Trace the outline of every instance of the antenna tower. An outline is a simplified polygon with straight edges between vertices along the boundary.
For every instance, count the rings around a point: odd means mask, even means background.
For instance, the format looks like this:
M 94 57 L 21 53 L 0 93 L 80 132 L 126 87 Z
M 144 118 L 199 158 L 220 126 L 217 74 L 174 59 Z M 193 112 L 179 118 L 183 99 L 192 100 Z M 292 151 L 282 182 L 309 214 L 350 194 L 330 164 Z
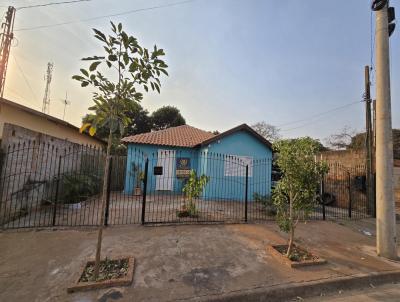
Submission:
M 68 96 L 66 91 L 66 94 L 65 99 L 62 100 L 63 105 L 64 104 L 63 119 L 64 121 L 65 119 L 66 107 L 72 103 L 68 100 Z
M 45 76 L 46 82 L 45 92 L 44 95 L 43 99 L 42 112 L 48 114 L 49 114 L 50 104 L 50 86 L 52 79 L 52 74 L 54 66 L 54 64 L 49 62 L 47 66 L 47 71 Z
M 1 25 L 2 32 L 0 35 L 0 75 L 0 96 L 3 97 L 5 85 L 6 75 L 11 43 L 13 39 L 13 31 L 16 8 L 9 6 L 6 14 L 5 21 Z

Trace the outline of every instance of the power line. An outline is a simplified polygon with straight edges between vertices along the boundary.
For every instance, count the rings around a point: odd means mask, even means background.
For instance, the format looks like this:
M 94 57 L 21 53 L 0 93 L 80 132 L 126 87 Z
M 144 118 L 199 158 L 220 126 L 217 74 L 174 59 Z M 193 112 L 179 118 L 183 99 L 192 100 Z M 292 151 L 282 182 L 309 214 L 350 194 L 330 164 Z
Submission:
M 29 82 L 17 60 L 15 56 L 13 55 L 12 55 L 19 70 L 23 77 L 26 84 L 30 90 L 31 93 L 35 100 L 36 102 L 37 100 L 37 98 L 30 84 L 29 83 Z
M 161 5 L 144 8 L 136 9 L 122 12 L 113 14 L 98 16 L 85 19 L 82 19 L 73 21 L 69 21 L 58 23 L 53 24 L 30 27 L 16 29 L 13 31 L 28 31 L 32 30 L 41 29 L 66 25 L 77 23 L 86 22 L 101 19 L 130 14 L 143 11 L 147 11 L 157 9 L 170 7 L 185 4 L 187 3 L 197 1 L 195 0 L 185 0 L 187 1 L 182 1 Z
M 17 10 L 31 8 L 43 7 L 57 5 L 65 4 L 69 4 L 81 2 L 87 2 L 92 0 L 70 0 L 70 1 L 52 2 L 48 3 L 40 4 L 25 6 L 18 7 L 16 8 Z
M 345 105 L 334 108 L 327 111 L 321 112 L 314 115 L 312 115 L 304 119 L 298 120 L 291 122 L 279 125 L 276 126 L 279 127 L 295 124 L 301 123 L 301 122 L 310 120 L 311 119 L 320 116 L 325 115 L 332 112 L 342 109 L 346 108 L 355 104 L 360 103 L 360 101 L 356 101 L 358 102 L 353 102 Z

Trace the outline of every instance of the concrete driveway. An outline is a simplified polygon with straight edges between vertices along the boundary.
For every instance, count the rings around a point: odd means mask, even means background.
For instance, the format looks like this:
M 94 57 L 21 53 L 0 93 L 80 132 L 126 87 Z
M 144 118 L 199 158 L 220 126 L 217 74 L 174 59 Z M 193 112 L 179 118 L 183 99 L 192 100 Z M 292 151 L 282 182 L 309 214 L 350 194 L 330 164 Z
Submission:
M 356 229 L 352 229 L 332 222 L 312 222 L 298 225 L 298 243 L 313 250 L 329 261 L 326 265 L 295 270 L 282 265 L 266 252 L 267 243 L 284 243 L 286 237 L 277 228 L 274 222 L 257 225 L 198 225 L 152 227 L 132 226 L 107 228 L 104 235 L 103 256 L 112 257 L 123 255 L 133 255 L 137 262 L 132 286 L 107 290 L 99 290 L 82 293 L 66 294 L 66 288 L 74 282 L 80 273 L 80 267 L 88 258 L 93 257 L 96 240 L 96 230 L 79 230 L 9 231 L 0 233 L 0 301 L 136 301 L 166 301 L 189 300 L 198 297 L 213 297 L 228 293 L 299 282 L 327 279 L 361 273 L 396 270 L 400 268 L 400 264 L 379 258 L 374 255 L 374 238 Z

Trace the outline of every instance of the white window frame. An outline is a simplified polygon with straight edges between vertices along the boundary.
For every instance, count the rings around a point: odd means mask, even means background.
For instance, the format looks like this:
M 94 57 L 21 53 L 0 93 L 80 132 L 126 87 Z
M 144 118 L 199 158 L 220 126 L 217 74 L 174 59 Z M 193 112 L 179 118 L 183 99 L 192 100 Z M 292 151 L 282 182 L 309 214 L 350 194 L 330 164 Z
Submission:
M 224 176 L 227 177 L 245 177 L 246 175 L 246 164 L 248 167 L 248 176 L 251 177 L 253 176 L 253 157 L 249 156 L 245 156 L 229 155 L 229 156 L 225 158 L 224 165 Z

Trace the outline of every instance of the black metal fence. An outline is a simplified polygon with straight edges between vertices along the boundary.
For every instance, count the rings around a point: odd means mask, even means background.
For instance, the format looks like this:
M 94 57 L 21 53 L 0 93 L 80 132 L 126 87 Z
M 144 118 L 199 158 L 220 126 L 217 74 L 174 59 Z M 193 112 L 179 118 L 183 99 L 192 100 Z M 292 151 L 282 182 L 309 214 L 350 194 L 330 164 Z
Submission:
M 347 217 L 350 218 L 363 218 L 375 215 L 375 211 L 376 203 L 375 198 L 368 200 L 367 193 L 366 170 L 366 165 L 356 165 L 352 167 L 346 167 L 338 163 L 328 163 L 329 171 L 325 176 L 321 184 L 321 204 L 320 209 L 324 217 L 341 218 Z M 372 188 L 373 192 L 376 188 Z
M 105 225 L 180 223 L 227 223 L 260 222 L 274 219 L 275 209 L 271 199 L 271 160 L 266 158 L 253 158 L 205 152 L 170 150 L 161 150 L 153 154 L 146 154 L 139 150 L 130 147 L 127 156 L 112 156 L 107 187 L 105 221 Z M 3 229 L 30 227 L 75 226 L 96 226 L 100 222 L 105 155 L 103 150 L 81 145 L 65 148 L 47 144 L 38 144 L 34 142 L 11 145 L 3 150 L 0 162 L 0 224 Z M 361 166 L 348 169 L 337 164 L 331 164 L 329 172 L 324 178 L 311 219 L 346 218 L 362 218 L 372 214 L 371 203 L 367 201 L 365 191 L 365 167 Z M 207 177 L 206 183 L 199 195 L 185 193 L 184 187 L 189 188 L 189 175 L 192 170 L 196 172 L 196 178 Z

